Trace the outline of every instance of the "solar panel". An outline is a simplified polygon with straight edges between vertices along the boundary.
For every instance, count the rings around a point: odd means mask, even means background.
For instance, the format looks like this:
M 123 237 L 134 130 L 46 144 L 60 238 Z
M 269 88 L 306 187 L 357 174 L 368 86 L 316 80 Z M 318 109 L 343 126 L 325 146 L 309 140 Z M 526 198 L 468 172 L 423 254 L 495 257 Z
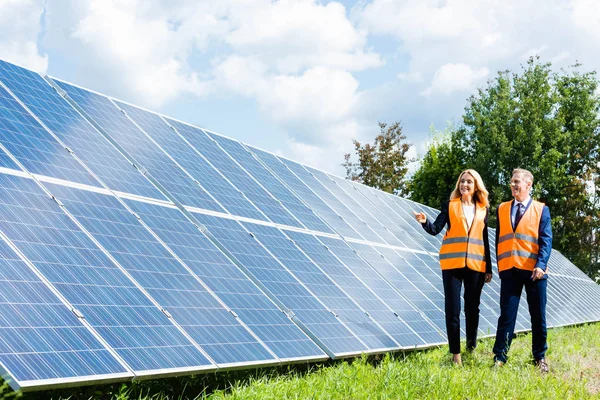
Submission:
M 357 236 L 356 232 L 316 194 L 282 163 L 279 158 L 271 154 L 255 148 L 249 147 L 251 151 L 262 163 L 294 192 L 298 197 L 303 199 L 312 210 L 337 232 L 345 236 Z
M 188 174 L 178 165 L 149 137 L 137 126 L 113 103 L 107 98 L 98 94 L 55 80 L 56 84 L 60 86 L 83 110 L 86 116 L 99 125 L 99 128 L 120 146 L 124 149 L 127 154 L 133 157 L 133 161 L 149 173 L 151 177 L 155 179 L 173 196 L 180 202 L 186 205 L 216 211 L 225 211 L 201 186 L 196 184 Z
M 186 370 L 197 371 L 215 367 L 131 281 L 64 212 L 60 206 L 31 179 L 15 176 L 0 174 L 0 220 L 4 234 L 35 267 L 80 314 L 127 364 L 136 375 L 155 374 Z
M 265 190 L 263 186 L 249 175 L 240 165 L 221 149 L 221 147 L 202 130 L 183 123 L 168 119 L 168 122 L 200 153 L 213 165 L 239 190 L 272 221 L 281 224 L 299 227 L 302 225 L 281 205 L 281 203 Z
M 166 151 L 173 160 L 185 170 L 196 183 L 204 188 L 211 196 L 217 200 L 222 207 L 232 214 L 253 219 L 265 219 L 264 215 L 236 188 L 198 152 L 169 126 L 159 115 L 121 102 L 117 102 L 120 108 L 124 110 L 130 118 L 148 134 L 160 147 Z
M 261 283 L 265 290 L 284 310 L 296 316 L 298 321 L 308 329 L 307 334 L 320 343 L 323 349 L 330 355 L 335 357 L 366 352 L 369 348 L 347 328 L 332 311 L 328 309 L 319 301 L 299 282 L 245 229 L 237 221 L 201 214 L 193 214 L 223 246 L 229 251 L 257 282 Z
M 84 324 L 34 271 L 4 240 L 0 240 L 0 373 L 16 388 L 26 389 L 32 385 L 50 387 L 54 384 L 82 381 L 93 379 L 101 380 L 120 379 L 133 376 L 87 328 Z
M 100 186 L 97 182 L 58 141 L 54 139 L 28 111 L 4 89 L 0 86 L 0 104 L 2 116 L 2 143 L 6 150 L 19 160 L 30 172 L 85 184 Z M 8 164 L 2 164 L 3 167 L 19 169 L 11 159 Z M 1 160 L 7 160 L 8 156 L 4 156 Z
M 343 179 L 336 180 L 323 172 L 312 168 L 305 167 L 313 176 L 317 180 L 328 190 L 345 206 L 375 233 L 378 236 L 369 236 L 368 239 L 381 243 L 386 243 L 392 245 L 401 246 L 404 244 L 397 238 L 379 221 L 369 212 L 375 209 L 371 204 L 367 205 L 366 201 L 360 204 L 360 197 L 349 195 L 342 187 Z M 364 228 L 361 232 L 365 231 Z
M 215 140 L 230 156 L 244 166 L 246 171 L 265 186 L 269 188 L 269 192 L 285 206 L 306 228 L 317 231 L 329 233 L 334 232 L 309 208 L 278 179 L 253 156 L 254 155 L 240 143 L 222 136 L 209 133 L 209 136 Z
M 285 159 L 280 159 L 294 174 L 326 203 L 330 207 L 339 215 L 344 219 L 353 230 L 353 232 L 349 232 L 349 237 L 355 239 L 368 240 L 379 243 L 385 243 L 365 222 L 361 220 L 333 194 L 317 181 L 312 174 L 305 167 L 298 163 Z M 343 235 L 342 231 L 338 233 Z
M 268 251 L 282 263 L 288 273 L 317 299 L 329 310 L 368 347 L 370 351 L 377 352 L 399 348 L 398 344 L 353 300 L 333 281 L 287 237 L 277 228 L 256 224 L 242 223 Z
M 203 283 L 221 299 L 239 319 L 246 326 L 281 360 L 312 359 L 322 359 L 327 357 L 313 341 L 282 313 L 280 309 L 191 222 L 177 209 L 144 202 L 126 200 L 129 207 L 140 216 L 144 221 L 175 253 Z
M 344 180 L 337 178 L 336 182 L 341 186 L 343 181 L 346 185 L 345 188 L 351 188 L 359 194 L 356 197 L 358 202 L 364 207 L 368 207 L 371 213 L 394 235 L 396 239 L 400 241 L 400 246 L 412 249 L 420 249 L 425 250 L 425 247 L 421 246 L 418 242 L 421 235 L 416 236 L 412 235 L 397 222 L 399 216 L 396 211 L 388 206 L 384 201 L 379 198 L 377 191 L 352 181 Z M 371 205 L 365 204 L 365 199 L 369 201 Z M 353 192 L 349 189 L 347 189 L 347 192 Z
M 12 91 L 15 95 L 64 145 L 63 152 L 72 152 L 97 176 L 112 189 L 158 199 L 165 199 L 163 195 L 128 161 L 106 140 L 39 75 L 35 73 L 0 60 L 0 82 Z M 44 135 L 39 134 L 30 144 L 32 153 L 36 154 L 43 150 Z M 58 174 L 57 178 L 61 178 L 64 174 Z M 95 181 L 86 183 L 97 185 Z M 46 175 L 50 172 L 47 166 Z
M 444 296 L 438 258 L 442 235 L 430 236 L 417 224 L 411 211 L 423 211 L 433 220 L 438 210 L 297 163 L 217 134 L 27 70 L 0 60 L 0 372 L 13 388 L 35 389 L 333 358 L 445 344 Z M 555 250 L 549 261 L 547 326 L 560 326 L 600 320 L 600 287 Z M 500 280 L 497 275 L 482 291 L 479 330 L 484 335 L 494 336 L 499 310 Z M 523 293 L 516 325 L 517 332 L 531 329 Z M 495 231 L 490 229 L 490 247 L 495 248 Z
M 445 343 L 445 336 L 442 335 L 442 331 L 407 298 L 407 293 L 402 288 L 398 289 L 345 242 L 340 239 L 325 237 L 318 238 L 341 260 L 351 269 L 354 274 L 369 286 L 393 311 L 397 316 L 409 326 L 410 330 L 404 334 L 403 346 L 417 346 L 425 344 Z
M 374 320 L 387 334 L 391 336 L 400 347 L 412 347 L 424 344 L 424 342 L 406 322 L 400 319 L 393 309 L 389 308 L 377 292 L 367 286 L 351 269 L 314 235 L 286 230 L 285 234 L 315 262 L 323 272 L 351 298 L 360 306 L 362 310 Z M 349 265 L 354 267 L 354 262 Z
M 350 244 L 372 267 L 398 290 L 402 292 L 415 308 L 423 312 L 435 325 L 440 330 L 445 332 L 445 322 L 442 311 L 444 308 L 443 299 L 428 282 L 421 280 L 413 282 L 394 265 L 394 260 L 398 264 L 398 268 L 411 268 L 404 262 L 398 262 L 396 253 L 391 257 L 389 257 L 393 250 L 380 247 L 376 248 L 367 244 L 355 243 Z M 387 253 L 387 257 L 382 253 Z
M 48 185 L 48 189 L 55 195 L 85 228 L 111 255 L 119 264 L 158 304 L 160 308 L 167 311 L 172 318 L 209 356 L 220 367 L 232 364 L 271 360 L 275 361 L 274 356 L 242 325 L 233 316 L 201 283 L 198 279 L 145 228 L 136 217 L 113 196 L 56 185 Z

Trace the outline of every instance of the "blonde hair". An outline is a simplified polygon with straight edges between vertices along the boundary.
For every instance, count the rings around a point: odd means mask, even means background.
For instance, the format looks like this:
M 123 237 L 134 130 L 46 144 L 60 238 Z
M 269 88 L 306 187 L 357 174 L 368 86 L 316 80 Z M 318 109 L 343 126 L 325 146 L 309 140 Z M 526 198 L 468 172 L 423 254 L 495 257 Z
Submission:
M 529 179 L 529 181 L 533 183 L 534 179 L 533 174 L 529 171 L 525 169 L 519 168 L 517 168 L 512 171 L 512 175 L 511 177 L 515 175 L 516 174 L 520 174 Z
M 474 178 L 475 184 L 475 188 L 473 198 L 474 201 L 485 207 L 489 206 L 488 196 L 489 194 L 486 188 L 480 175 L 475 170 L 471 169 L 466 170 L 462 171 L 457 180 L 455 188 L 450 196 L 450 200 L 456 199 L 461 197 L 460 189 L 459 187 L 461 179 L 465 173 L 469 174 Z

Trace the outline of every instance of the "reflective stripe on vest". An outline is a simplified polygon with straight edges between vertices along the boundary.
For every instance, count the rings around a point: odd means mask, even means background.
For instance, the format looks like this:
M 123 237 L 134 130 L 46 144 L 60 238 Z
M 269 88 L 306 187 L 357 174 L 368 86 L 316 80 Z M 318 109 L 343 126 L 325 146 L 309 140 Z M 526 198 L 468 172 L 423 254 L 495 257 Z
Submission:
M 538 241 L 539 227 L 544 204 L 533 200 L 523 215 L 515 231 L 513 231 L 511 219 L 511 211 L 512 201 L 506 202 L 501 204 L 498 209 L 499 236 L 497 246 L 497 256 L 498 268 L 500 272 L 514 267 L 526 270 L 533 270 L 537 261 L 539 248 Z
M 486 208 L 477 204 L 476 206 L 474 219 L 470 231 L 467 231 L 467 223 L 462 209 L 461 198 L 450 200 L 448 211 L 450 226 L 445 235 L 440 252 L 439 258 L 442 270 L 461 268 L 466 266 L 474 270 L 481 272 L 485 272 L 486 267 L 485 260 L 485 251 L 483 239 L 483 231 L 485 224 Z

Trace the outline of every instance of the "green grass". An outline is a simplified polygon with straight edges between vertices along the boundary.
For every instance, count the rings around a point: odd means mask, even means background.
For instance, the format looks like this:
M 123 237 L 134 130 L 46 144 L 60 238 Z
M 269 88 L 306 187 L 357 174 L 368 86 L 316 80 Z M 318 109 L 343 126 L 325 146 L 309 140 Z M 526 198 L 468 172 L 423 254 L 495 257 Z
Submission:
M 531 338 L 529 334 L 518 336 L 513 342 L 508 363 L 500 369 L 492 368 L 492 339 L 483 339 L 474 353 L 463 355 L 463 367 L 452 366 L 446 347 L 382 356 L 379 360 L 373 357 L 334 362 L 306 367 L 299 366 L 249 372 L 234 372 L 164 380 L 72 390 L 26 394 L 20 399 L 49 398 L 105 398 L 162 400 L 167 399 L 403 399 L 573 399 L 600 398 L 600 323 L 573 327 L 549 330 L 549 349 L 547 356 L 551 370 L 549 374 L 542 374 L 533 367 L 530 354 Z

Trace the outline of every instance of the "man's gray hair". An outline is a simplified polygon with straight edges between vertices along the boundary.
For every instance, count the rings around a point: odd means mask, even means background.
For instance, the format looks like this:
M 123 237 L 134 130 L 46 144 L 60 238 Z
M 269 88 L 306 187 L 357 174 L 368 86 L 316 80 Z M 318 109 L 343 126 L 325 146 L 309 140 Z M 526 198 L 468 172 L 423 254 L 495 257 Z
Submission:
M 512 175 L 514 176 L 516 174 L 520 174 L 527 178 L 529 181 L 533 183 L 534 180 L 533 175 L 529 170 L 524 169 L 520 168 L 517 168 L 512 171 Z

